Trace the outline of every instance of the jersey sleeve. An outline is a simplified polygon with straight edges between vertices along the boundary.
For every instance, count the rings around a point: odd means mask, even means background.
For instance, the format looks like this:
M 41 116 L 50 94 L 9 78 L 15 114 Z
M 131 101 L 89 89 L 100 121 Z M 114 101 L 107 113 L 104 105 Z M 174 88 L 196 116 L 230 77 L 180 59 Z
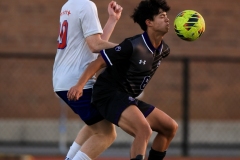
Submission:
M 111 66 L 115 64 L 116 62 L 123 61 L 127 61 L 130 57 L 131 56 L 133 51 L 133 47 L 131 42 L 130 40 L 126 40 L 124 41 L 120 44 L 119 45 L 114 47 L 115 48 L 107 49 L 100 51 L 100 53 L 107 65 L 107 66 Z
M 84 4 L 84 8 L 79 14 L 80 19 L 80 23 L 82 26 L 83 34 L 85 38 L 91 35 L 99 33 L 102 34 L 103 32 L 98 16 L 97 8 L 95 4 L 93 2 L 89 1 L 88 1 Z

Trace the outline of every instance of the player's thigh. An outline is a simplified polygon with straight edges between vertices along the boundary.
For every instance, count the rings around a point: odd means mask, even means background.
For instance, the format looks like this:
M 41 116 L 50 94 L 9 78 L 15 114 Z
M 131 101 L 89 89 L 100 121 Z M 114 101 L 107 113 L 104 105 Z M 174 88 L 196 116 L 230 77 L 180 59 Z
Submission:
M 134 105 L 131 105 L 125 109 L 122 113 L 118 123 L 119 127 L 121 127 L 124 131 L 133 136 L 134 136 L 138 133 L 143 130 L 146 131 L 151 130 L 150 126 L 149 125 L 141 111 Z
M 159 109 L 157 108 L 155 108 L 146 118 L 151 127 L 153 131 L 161 132 L 164 133 L 164 132 L 176 130 L 177 126 L 177 123 L 168 115 Z

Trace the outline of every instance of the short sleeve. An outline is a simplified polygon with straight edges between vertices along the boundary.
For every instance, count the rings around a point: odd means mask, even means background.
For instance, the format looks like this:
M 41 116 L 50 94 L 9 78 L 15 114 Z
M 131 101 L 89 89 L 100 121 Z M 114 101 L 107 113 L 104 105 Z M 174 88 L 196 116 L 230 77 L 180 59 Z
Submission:
M 107 49 L 100 51 L 100 53 L 107 65 L 110 66 L 115 65 L 113 64 L 119 61 L 123 61 L 125 60 L 127 61 L 130 57 L 132 55 L 133 49 L 132 44 L 130 40 L 125 40 L 117 46 L 113 47 L 115 48 Z
M 102 34 L 103 32 L 98 16 L 97 8 L 95 4 L 93 2 L 89 1 L 87 1 L 84 5 L 84 7 L 82 11 L 81 10 L 79 17 L 80 15 L 80 23 L 82 26 L 83 34 L 85 38 L 91 35 L 99 33 Z

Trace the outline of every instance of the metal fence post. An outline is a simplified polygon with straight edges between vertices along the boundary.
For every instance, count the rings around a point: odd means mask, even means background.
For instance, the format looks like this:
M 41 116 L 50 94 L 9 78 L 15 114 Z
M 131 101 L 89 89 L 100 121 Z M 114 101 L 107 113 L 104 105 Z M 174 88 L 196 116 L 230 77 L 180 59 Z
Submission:
M 182 109 L 183 109 L 182 114 L 183 127 L 182 138 L 182 156 L 188 156 L 189 154 L 189 138 L 188 140 L 189 134 L 189 59 L 187 58 L 183 58 L 183 80 L 183 86 Z
M 59 98 L 60 102 L 61 111 L 59 121 L 59 149 L 62 154 L 66 154 L 67 152 L 67 125 L 66 127 L 67 119 L 67 110 L 65 105 L 66 105 L 64 101 L 63 100 Z

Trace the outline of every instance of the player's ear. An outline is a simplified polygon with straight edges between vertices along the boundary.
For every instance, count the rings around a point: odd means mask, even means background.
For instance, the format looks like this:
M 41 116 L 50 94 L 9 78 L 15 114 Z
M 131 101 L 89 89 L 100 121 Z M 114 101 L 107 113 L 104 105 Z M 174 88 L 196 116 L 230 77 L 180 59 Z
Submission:
M 152 21 L 148 19 L 147 18 L 145 22 L 147 26 L 152 26 Z

